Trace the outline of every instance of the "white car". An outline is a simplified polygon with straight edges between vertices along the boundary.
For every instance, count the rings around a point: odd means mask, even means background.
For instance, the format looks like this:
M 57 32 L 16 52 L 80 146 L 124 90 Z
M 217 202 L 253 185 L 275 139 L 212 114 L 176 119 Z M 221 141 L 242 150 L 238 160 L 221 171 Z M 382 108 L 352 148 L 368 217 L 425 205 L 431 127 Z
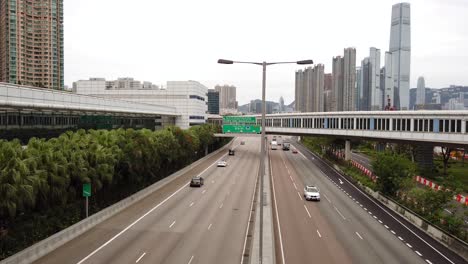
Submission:
M 308 185 L 304 188 L 304 198 L 307 200 L 313 200 L 320 201 L 320 194 L 319 190 L 316 186 Z
M 226 167 L 227 166 L 227 162 L 223 160 L 219 161 L 218 160 L 217 167 Z

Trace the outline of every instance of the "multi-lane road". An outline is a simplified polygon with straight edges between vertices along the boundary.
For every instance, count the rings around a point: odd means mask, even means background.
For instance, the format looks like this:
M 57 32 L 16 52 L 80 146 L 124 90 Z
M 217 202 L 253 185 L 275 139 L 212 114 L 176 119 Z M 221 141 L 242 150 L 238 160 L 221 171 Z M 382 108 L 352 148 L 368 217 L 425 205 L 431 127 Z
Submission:
M 213 157 L 160 190 L 106 221 L 42 258 L 35 263 L 169 263 L 193 264 L 198 263 L 240 263 L 243 256 L 246 234 L 259 167 L 259 154 L 260 149 L 259 138 L 244 138 L 246 145 L 239 145 L 239 139 L 232 144 L 237 147 L 235 156 L 226 156 L 227 151 Z M 193 175 L 200 175 L 206 180 L 202 188 L 192 188 L 187 185 Z M 217 167 L 216 162 L 224 158 L 228 163 L 227 167 Z
M 250 237 L 247 231 L 252 228 L 253 200 L 258 178 L 259 164 L 260 138 L 256 137 L 237 138 L 232 145 L 236 147 L 236 156 L 227 156 L 227 151 L 213 156 L 137 203 L 40 259 L 35 263 L 180 263 L 184 264 L 205 263 L 257 263 L 249 259 Z M 449 250 L 393 212 L 365 194 L 345 178 L 300 145 L 294 144 L 299 151 L 296 155 L 291 151 L 269 150 L 271 188 L 273 200 L 273 215 L 276 263 L 466 263 L 463 259 Z M 317 185 L 321 192 L 321 202 L 304 201 L 303 190 L 305 185 Z M 205 185 L 200 188 L 188 187 L 189 180 L 197 174 L 205 179 Z M 227 160 L 229 166 L 219 169 L 215 164 L 222 159 Z M 240 145 L 241 140 L 247 144 Z
M 294 154 L 290 151 L 270 150 L 272 178 L 272 186 L 276 203 L 275 223 L 276 255 L 277 263 L 303 263 L 304 260 L 318 263 L 465 263 L 464 260 L 388 209 L 356 188 L 344 177 L 329 167 L 321 160 L 301 146 L 296 144 L 299 154 Z M 305 185 L 313 185 L 318 186 L 321 192 L 321 202 L 305 201 L 303 197 L 303 189 Z

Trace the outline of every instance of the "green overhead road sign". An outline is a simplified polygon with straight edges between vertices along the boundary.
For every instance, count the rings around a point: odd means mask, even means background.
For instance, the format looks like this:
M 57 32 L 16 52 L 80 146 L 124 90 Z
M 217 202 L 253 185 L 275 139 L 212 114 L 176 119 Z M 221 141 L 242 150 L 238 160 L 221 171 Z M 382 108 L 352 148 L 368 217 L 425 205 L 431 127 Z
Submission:
M 256 117 L 234 116 L 224 116 L 223 119 L 223 133 L 242 133 L 257 134 L 261 133 L 261 129 L 259 125 L 256 124 Z
M 83 197 L 90 197 L 91 195 L 91 185 L 90 183 L 86 183 L 84 184 L 83 185 Z

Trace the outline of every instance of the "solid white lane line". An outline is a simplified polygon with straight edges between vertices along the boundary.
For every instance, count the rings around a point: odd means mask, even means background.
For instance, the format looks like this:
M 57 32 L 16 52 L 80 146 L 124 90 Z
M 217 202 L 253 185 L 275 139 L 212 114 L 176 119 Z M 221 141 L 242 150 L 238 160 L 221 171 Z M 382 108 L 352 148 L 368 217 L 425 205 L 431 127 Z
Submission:
M 202 193 L 203 194 L 207 191 L 205 190 L 203 190 Z
M 432 262 L 427 259 L 425 260 L 428 264 L 432 264 Z
M 417 234 L 407 226 L 404 224 L 389 212 L 389 211 L 373 200 L 364 192 L 357 187 L 352 184 L 348 179 L 344 178 L 345 182 L 346 181 L 355 189 L 370 201 L 373 203 L 378 207 L 384 212 L 392 218 L 398 223 L 423 242 L 429 247 L 440 255 L 444 258 L 449 262 L 453 264 L 456 264 L 452 261 L 438 250 L 432 246 L 432 245 Z M 332 169 L 333 169 L 335 173 L 340 174 L 337 170 L 330 166 L 328 166 Z M 312 155 L 318 158 L 315 154 L 309 151 Z
M 298 151 L 299 154 L 305 159 L 307 159 L 303 153 Z
M 188 264 L 192 264 L 191 263 L 194 258 L 194 256 L 192 255 L 188 263 Z
M 269 155 L 270 172 L 272 184 L 273 194 L 273 198 L 275 206 L 275 211 L 277 223 L 279 238 L 281 252 L 282 262 L 283 264 L 285 263 L 284 250 L 283 246 L 281 230 L 278 212 L 276 197 L 275 191 L 275 187 L 273 173 L 271 163 L 271 158 Z M 245 243 L 244 245 L 244 252 L 245 250 Z M 243 264 L 243 262 L 240 263 Z
M 318 229 L 317 232 L 317 233 L 320 238 L 322 237 Z
M 303 200 L 302 197 L 298 191 L 297 193 L 298 195 L 301 200 Z
M 245 237 L 244 242 L 243 249 L 241 257 L 241 262 L 239 263 L 243 264 L 244 262 L 244 254 L 245 252 L 248 235 L 252 213 L 253 208 L 253 204 L 255 196 L 255 191 L 257 187 L 257 180 L 255 180 L 255 184 L 254 189 L 251 200 L 251 204 L 248 222 L 247 223 L 247 227 L 245 233 Z M 259 168 L 257 170 L 257 179 L 258 177 L 259 172 L 260 168 L 260 165 Z
M 334 206 L 334 208 L 343 219 L 346 220 L 346 219 L 342 213 Z
M 145 256 L 146 252 L 145 252 L 136 260 L 136 264 L 137 263 Z
M 408 243 L 405 244 L 410 248 L 412 248 L 412 246 Z
M 358 237 L 362 240 L 363 240 L 362 236 L 357 232 L 355 232 Z
M 416 253 L 420 256 L 422 256 L 422 254 L 420 252 L 416 251 L 414 252 Z
M 402 242 L 403 240 L 403 238 L 399 236 L 398 237 Z
M 223 206 L 223 203 L 222 202 L 219 208 L 220 210 Z
M 310 219 L 311 217 L 310 212 L 308 210 L 305 204 L 304 207 L 309 217 Z
M 395 235 L 396 235 L 396 232 L 392 230 L 390 232 Z
M 191 207 L 194 205 L 194 202 L 190 202 L 192 203 L 188 206 Z
M 177 221 L 173 221 L 171 225 L 170 224 L 169 228 L 173 228 L 172 227 L 176 222 Z
M 297 187 L 295 183 L 293 182 L 294 187 L 297 191 Z
M 207 229 L 210 230 L 211 226 L 212 226 L 211 222 Z
M 139 218 L 129 225 L 124 229 L 117 234 L 106 242 L 77 263 L 77 264 L 81 264 L 99 251 L 110 243 L 129 229 L 137 223 L 142 219 L 159 207 L 175 195 L 180 191 L 188 186 L 190 182 L 188 182 L 180 188 L 165 199 L 157 205 L 151 209 Z M 214 165 L 216 163 L 214 163 L 209 167 L 207 169 Z
M 390 226 L 384 225 L 384 227 L 388 229 L 389 227 Z
M 331 202 L 331 200 L 324 194 L 323 194 L 326 199 L 330 204 Z

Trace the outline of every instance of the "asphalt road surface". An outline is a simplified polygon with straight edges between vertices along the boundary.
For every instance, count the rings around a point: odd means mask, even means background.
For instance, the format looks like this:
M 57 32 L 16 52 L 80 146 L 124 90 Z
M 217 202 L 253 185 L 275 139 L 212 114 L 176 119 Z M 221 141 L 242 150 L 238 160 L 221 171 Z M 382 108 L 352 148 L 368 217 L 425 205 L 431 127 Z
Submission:
M 220 153 L 153 194 L 97 226 L 37 261 L 36 263 L 169 263 L 183 264 L 208 263 L 241 263 L 246 239 L 246 233 L 259 166 L 260 138 L 245 138 L 236 140 L 233 144 L 236 148 L 236 156 L 226 156 L 227 153 Z M 190 188 L 188 183 L 192 176 L 200 174 L 205 180 L 205 185 L 200 188 Z M 228 163 L 227 168 L 215 167 L 219 159 L 225 159 Z M 239 146 L 240 140 L 244 140 L 247 144 Z
M 270 150 L 270 154 L 274 197 L 276 201 L 277 215 L 275 211 L 275 243 L 277 263 L 460 263 L 465 263 L 463 259 L 455 254 L 396 214 L 387 209 L 374 199 L 369 198 L 356 188 L 346 179 L 324 164 L 318 157 L 313 155 L 299 145 L 295 144 L 300 153 L 294 154 L 290 151 Z M 320 188 L 321 196 L 321 202 L 305 201 L 303 195 L 303 189 L 305 185 L 314 185 Z

